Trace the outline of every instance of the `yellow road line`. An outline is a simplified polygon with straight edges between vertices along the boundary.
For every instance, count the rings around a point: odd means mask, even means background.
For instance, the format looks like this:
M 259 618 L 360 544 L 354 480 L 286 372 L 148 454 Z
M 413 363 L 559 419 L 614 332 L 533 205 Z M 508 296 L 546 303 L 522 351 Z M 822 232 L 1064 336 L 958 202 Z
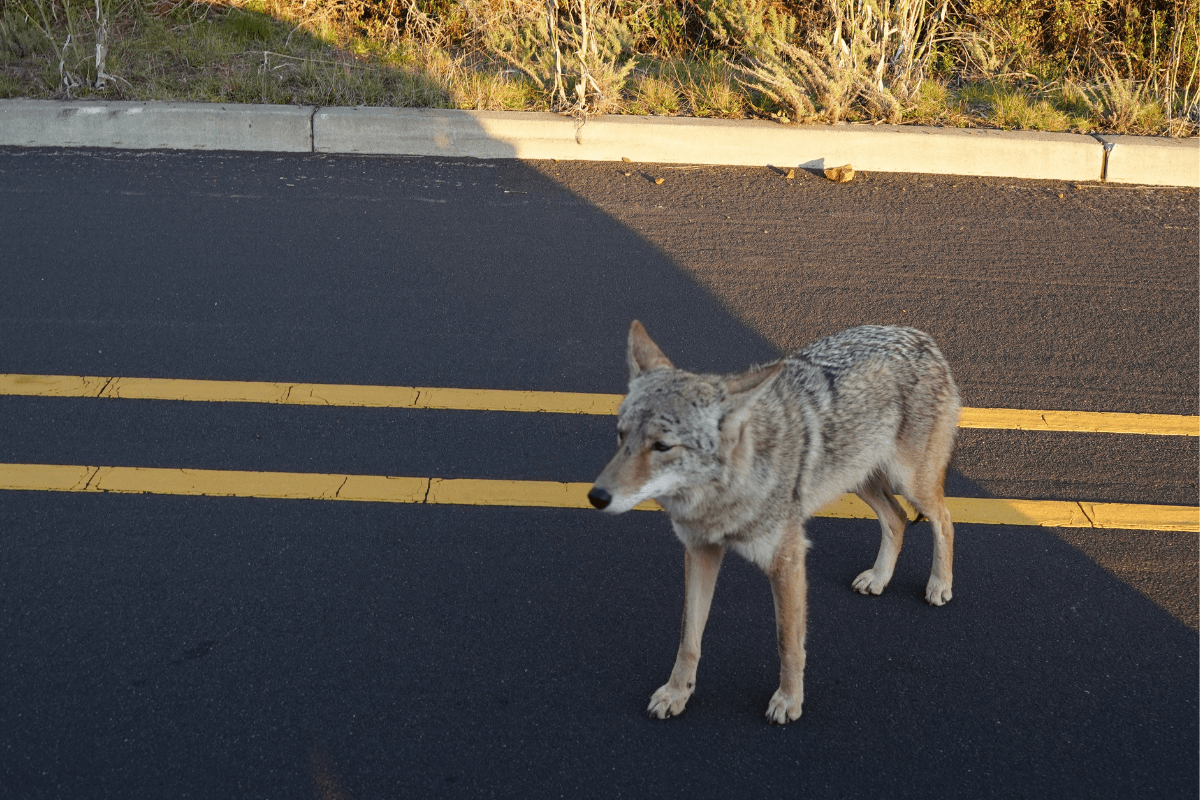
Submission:
M 361 407 L 565 413 L 609 415 L 616 414 L 622 396 L 559 392 L 420 387 L 220 381 L 148 378 L 0 374 L 0 395 L 256 403 Z
M 0 464 L 0 490 L 134 493 L 228 497 L 561 508 L 591 508 L 586 496 L 591 484 L 542 481 L 493 480 L 298 473 L 28 464 Z M 1200 532 L 1200 507 L 979 498 L 947 498 L 948 507 L 955 522 L 976 524 Z M 854 495 L 845 495 L 816 516 L 836 518 L 875 519 L 873 511 Z M 662 510 L 652 500 L 639 505 L 637 510 Z
M 255 403 L 357 407 L 464 410 L 610 415 L 616 414 L 623 396 L 611 394 L 420 387 L 311 384 L 142 378 L 0 374 L 0 395 Z M 1191 436 L 1200 436 L 1200 416 L 1008 409 L 963 408 L 959 425 L 964 428 Z
M 958 427 L 1018 430 L 1109 433 L 1190 436 L 1200 436 L 1200 416 L 1106 412 L 963 408 Z

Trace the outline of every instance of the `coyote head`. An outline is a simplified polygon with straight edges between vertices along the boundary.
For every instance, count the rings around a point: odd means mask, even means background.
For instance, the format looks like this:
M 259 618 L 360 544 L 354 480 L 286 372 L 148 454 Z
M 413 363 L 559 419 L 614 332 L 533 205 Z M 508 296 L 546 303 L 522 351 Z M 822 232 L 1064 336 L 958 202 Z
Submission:
M 671 497 L 691 487 L 725 483 L 726 470 L 751 453 L 752 447 L 745 447 L 753 403 L 768 390 L 782 369 L 783 362 L 734 376 L 699 375 L 676 369 L 636 319 L 629 328 L 627 356 L 630 378 L 628 393 L 620 408 L 617 425 L 618 445 L 615 455 L 596 480 L 588 498 L 593 505 L 609 514 L 624 513 L 646 499 Z

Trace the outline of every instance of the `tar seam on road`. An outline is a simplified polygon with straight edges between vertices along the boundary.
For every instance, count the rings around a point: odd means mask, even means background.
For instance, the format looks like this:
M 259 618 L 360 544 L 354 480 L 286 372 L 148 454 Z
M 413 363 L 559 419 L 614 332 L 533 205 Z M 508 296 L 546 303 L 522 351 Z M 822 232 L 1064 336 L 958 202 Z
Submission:
M 0 490 L 169 495 L 422 504 L 564 508 L 591 508 L 587 495 L 591 484 L 542 481 L 459 479 L 332 474 L 34 464 L 0 464 Z M 1200 532 L 1200 507 L 951 497 L 945 501 L 955 522 L 964 524 Z M 876 519 L 873 511 L 856 496 L 846 494 L 815 516 L 849 519 Z M 651 500 L 638 505 L 637 510 L 662 510 Z
M 319 384 L 114 377 L 0 374 L 0 395 L 211 402 L 231 402 L 291 405 L 525 412 L 602 415 L 616 415 L 622 395 L 561 392 L 420 387 Z M 963 408 L 958 425 L 963 428 L 1186 436 L 1200 436 L 1200 416 L 1047 410 Z

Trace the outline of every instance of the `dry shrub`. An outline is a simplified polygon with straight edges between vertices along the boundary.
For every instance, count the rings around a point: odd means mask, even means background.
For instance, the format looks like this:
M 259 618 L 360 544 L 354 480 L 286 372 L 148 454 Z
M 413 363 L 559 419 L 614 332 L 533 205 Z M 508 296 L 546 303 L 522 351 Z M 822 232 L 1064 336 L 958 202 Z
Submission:
M 620 108 L 622 90 L 636 63 L 632 55 L 632 37 L 628 25 L 611 13 L 611 6 L 591 0 L 547 0 L 543 14 L 534 14 L 531 6 L 509 10 L 519 16 L 509 24 L 490 27 L 483 36 L 488 50 L 528 76 L 548 98 L 552 108 L 580 116 L 612 112 Z
M 933 54 L 937 31 L 948 10 L 945 1 L 936 9 L 923 0 L 833 0 L 834 30 L 826 35 L 813 36 L 810 47 L 796 42 L 794 22 L 780 15 L 763 0 L 732 0 L 720 13 L 714 12 L 714 28 L 733 32 L 747 54 L 741 66 L 747 88 L 758 91 L 790 111 L 793 119 L 835 121 L 857 116 L 898 123 L 904 103 L 915 97 Z
M 1117 133 L 1146 133 L 1156 131 L 1165 121 L 1166 115 L 1162 105 L 1147 84 L 1120 77 L 1111 69 L 1102 79 L 1090 84 L 1069 82 L 1064 93 L 1068 98 L 1084 108 L 1107 129 Z
M 1200 113 L 1197 103 L 1200 74 L 1200 34 L 1197 29 L 1200 0 L 963 0 L 952 17 L 961 77 L 969 79 L 1000 79 L 1051 88 L 1062 86 L 1070 102 L 1090 111 L 1103 126 L 1128 130 L 1163 128 L 1174 134 L 1194 126 Z

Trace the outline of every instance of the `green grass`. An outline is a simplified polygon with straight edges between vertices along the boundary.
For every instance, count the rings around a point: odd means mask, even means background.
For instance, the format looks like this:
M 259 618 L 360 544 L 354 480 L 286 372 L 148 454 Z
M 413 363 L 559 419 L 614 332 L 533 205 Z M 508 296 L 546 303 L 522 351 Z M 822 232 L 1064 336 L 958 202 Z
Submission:
M 643 74 L 635 77 L 630 88 L 632 98 L 625 104 L 625 112 L 634 114 L 668 116 L 678 114 L 682 108 L 683 102 L 675 82 Z
M 1054 131 L 1088 130 L 1093 124 L 1074 104 L 1067 102 L 1062 92 L 1039 93 L 1025 87 L 1014 87 L 998 81 L 984 81 L 964 87 L 954 94 L 964 112 L 982 114 L 996 126 L 1004 129 Z
M 148 13 L 140 15 L 121 35 L 113 36 L 107 59 L 107 72 L 119 77 L 102 91 L 81 87 L 72 91 L 71 96 L 115 99 L 286 104 L 424 106 L 442 107 L 452 105 L 448 88 L 421 69 L 421 61 L 393 51 L 388 58 L 363 59 L 308 32 L 298 30 L 257 10 L 230 9 L 224 14 L 199 16 L 177 11 L 162 17 Z M 64 93 L 58 84 L 57 64 L 38 57 L 23 59 L 32 68 L 0 74 L 0 96 L 63 97 Z M 93 80 L 95 72 L 86 56 L 74 53 L 80 77 Z

